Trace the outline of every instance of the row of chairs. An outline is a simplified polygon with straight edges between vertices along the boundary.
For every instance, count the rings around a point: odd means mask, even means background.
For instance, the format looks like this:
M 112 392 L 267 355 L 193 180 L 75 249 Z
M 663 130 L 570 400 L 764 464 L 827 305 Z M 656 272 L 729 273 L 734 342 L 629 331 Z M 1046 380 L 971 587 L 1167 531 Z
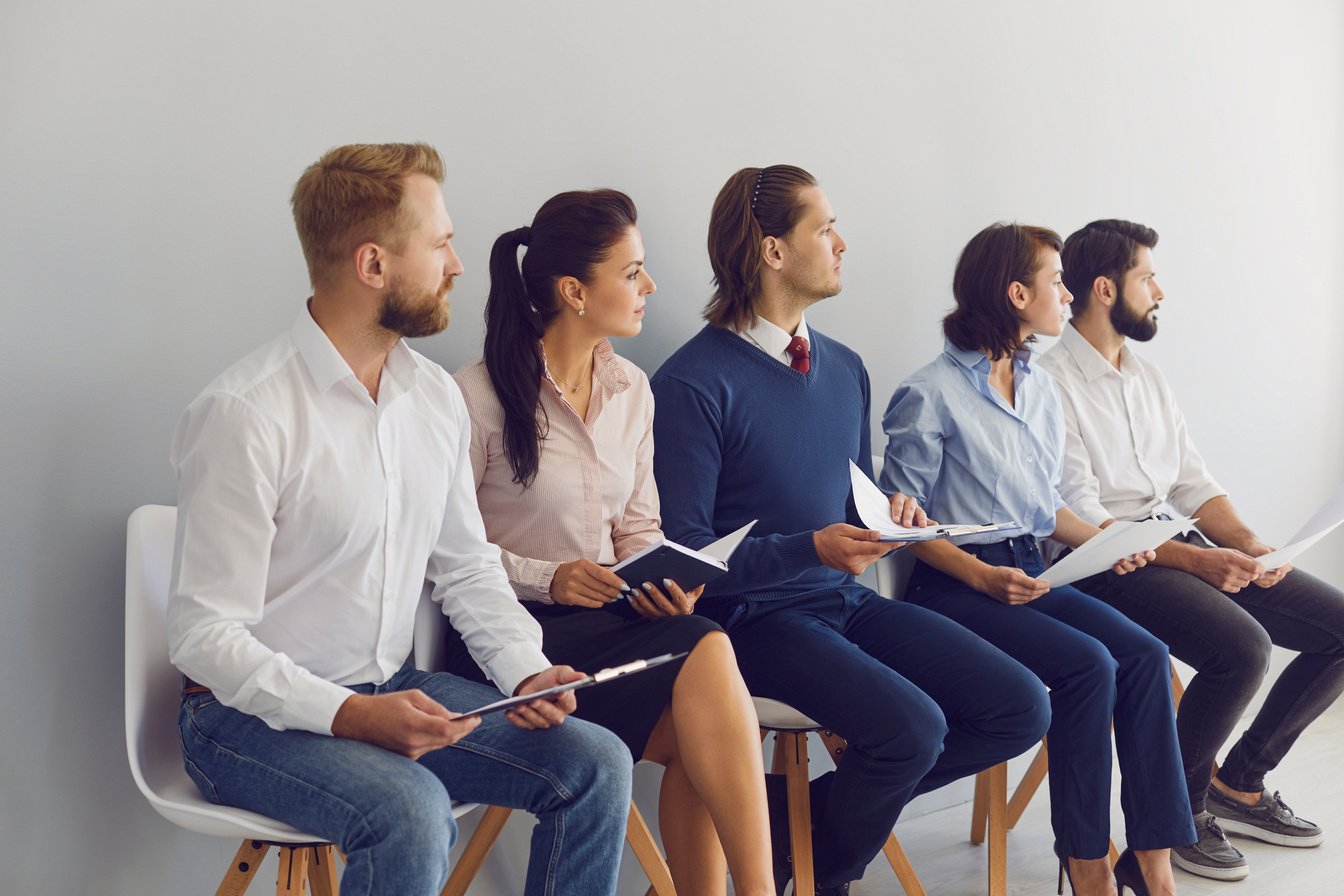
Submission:
M 261 814 L 208 803 L 183 771 L 179 742 L 175 735 L 181 677 L 167 661 L 166 609 L 175 533 L 176 508 L 149 504 L 132 513 L 128 525 L 126 581 L 125 690 L 127 751 L 135 783 L 154 809 L 168 821 L 191 831 L 243 841 L 216 895 L 238 896 L 246 891 L 269 848 L 279 848 L 278 894 L 334 896 L 338 888 L 334 848 L 317 838 Z M 810 893 L 814 886 L 810 831 L 808 736 L 814 733 L 837 763 L 845 748 L 844 740 L 783 702 L 755 698 L 762 739 L 774 735 L 772 771 L 786 775 L 795 893 Z M 1009 802 L 1006 762 L 980 773 L 976 778 L 970 840 L 977 845 L 988 841 L 987 893 L 991 896 L 1005 896 L 1007 889 L 1006 834 L 1017 822 L 1046 774 L 1047 754 L 1043 743 Z M 455 818 L 483 809 L 474 833 L 456 863 L 442 896 L 462 896 L 472 881 L 512 811 L 508 808 L 465 803 L 454 806 Z M 632 802 L 626 840 L 651 882 L 650 896 L 675 896 L 671 875 L 646 823 Z M 418 668 L 440 669 L 444 616 L 425 595 L 417 608 L 414 648 Z M 896 552 L 877 563 L 877 591 L 895 600 L 903 594 L 914 560 L 905 552 Z M 908 896 L 924 896 L 926 892 L 894 833 L 882 850 Z M 1181 685 L 1173 668 L 1173 687 L 1178 700 Z

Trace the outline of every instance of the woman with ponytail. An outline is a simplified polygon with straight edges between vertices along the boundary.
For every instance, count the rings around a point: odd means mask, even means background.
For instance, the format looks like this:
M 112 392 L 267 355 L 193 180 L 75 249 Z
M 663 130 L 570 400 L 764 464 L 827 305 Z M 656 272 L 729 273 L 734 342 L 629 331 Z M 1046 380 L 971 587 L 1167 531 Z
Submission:
M 646 299 L 656 287 L 644 267 L 644 252 L 632 200 L 614 189 L 559 194 L 542 205 L 531 225 L 500 235 L 491 252 L 484 358 L 456 373 L 472 419 L 471 459 L 488 539 L 499 546 L 514 591 L 541 624 L 547 657 L 589 671 L 663 653 L 690 651 L 684 661 L 584 692 L 576 715 L 621 735 L 634 757 L 665 765 L 659 811 L 661 834 L 678 892 L 724 895 L 729 871 L 737 894 L 774 893 L 762 767 L 755 713 L 728 638 L 717 624 L 693 613 L 701 589 L 684 592 L 674 581 L 624 583 L 608 567 L 662 538 L 658 497 L 653 478 L 652 395 L 642 370 L 614 353 L 609 339 L 640 333 Z M 460 640 L 450 645 L 453 672 L 481 677 Z M 607 611 L 618 601 L 628 602 L 634 615 Z

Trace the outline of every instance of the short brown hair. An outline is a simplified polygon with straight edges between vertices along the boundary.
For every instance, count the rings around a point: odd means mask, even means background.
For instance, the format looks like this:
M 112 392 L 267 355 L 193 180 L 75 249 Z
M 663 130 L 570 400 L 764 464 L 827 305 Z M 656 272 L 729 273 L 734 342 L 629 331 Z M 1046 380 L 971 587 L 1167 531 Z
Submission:
M 330 149 L 303 173 L 296 184 L 291 199 L 294 220 L 313 286 L 329 283 L 350 252 L 365 242 L 386 242 L 393 251 L 401 251 L 415 222 L 402 206 L 405 177 L 423 173 L 441 184 L 444 174 L 443 161 L 436 149 L 423 143 L 393 144 L 351 144 Z
M 760 276 L 762 243 L 766 236 L 784 237 L 796 226 L 805 208 L 799 197 L 802 188 L 818 185 L 816 179 L 805 170 L 791 165 L 775 165 L 764 168 L 744 168 L 732 175 L 720 191 L 713 206 L 708 236 L 708 248 L 716 289 L 704 312 L 705 319 L 714 326 L 740 331 L 750 326 L 755 318 L 755 303 L 761 288 Z
M 957 306 L 943 321 L 944 334 L 951 343 L 963 351 L 987 351 L 994 360 L 1011 355 L 1022 347 L 1020 317 L 1008 297 L 1008 288 L 1014 281 L 1028 285 L 1039 269 L 1043 250 L 1061 251 L 1063 243 L 1058 234 L 1047 228 L 1010 223 L 996 223 L 979 232 L 962 251 L 955 269 L 952 289 Z

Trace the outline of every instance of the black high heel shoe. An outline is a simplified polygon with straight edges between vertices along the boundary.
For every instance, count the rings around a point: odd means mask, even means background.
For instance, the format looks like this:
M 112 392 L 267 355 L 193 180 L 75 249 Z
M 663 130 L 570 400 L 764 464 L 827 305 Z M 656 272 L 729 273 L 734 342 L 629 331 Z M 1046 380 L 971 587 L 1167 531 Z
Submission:
M 1056 841 L 1053 845 L 1053 851 L 1059 861 L 1059 871 L 1057 889 L 1058 896 L 1063 896 L 1063 890 L 1064 882 L 1067 876 L 1071 893 L 1076 893 L 1068 867 L 1068 859 L 1059 843 Z
M 1119 857 L 1114 867 L 1114 871 L 1118 896 L 1124 896 L 1126 887 L 1137 896 L 1149 896 L 1149 889 L 1136 856 L 1131 849 L 1126 848 Z

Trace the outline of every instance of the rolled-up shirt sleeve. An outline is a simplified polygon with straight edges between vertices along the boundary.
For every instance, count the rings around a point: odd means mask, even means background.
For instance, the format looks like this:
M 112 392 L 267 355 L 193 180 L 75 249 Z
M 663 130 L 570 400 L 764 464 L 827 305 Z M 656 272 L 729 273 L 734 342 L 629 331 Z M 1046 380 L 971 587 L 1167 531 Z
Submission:
M 170 660 L 181 672 L 210 689 L 223 704 L 261 718 L 269 727 L 331 734 L 331 721 L 351 691 L 315 675 L 256 639 L 248 629 L 262 618 L 278 494 L 278 462 L 285 438 L 280 429 L 236 395 L 215 393 L 203 395 L 185 412 L 174 437 L 171 459 L 180 480 L 174 569 L 167 615 Z

